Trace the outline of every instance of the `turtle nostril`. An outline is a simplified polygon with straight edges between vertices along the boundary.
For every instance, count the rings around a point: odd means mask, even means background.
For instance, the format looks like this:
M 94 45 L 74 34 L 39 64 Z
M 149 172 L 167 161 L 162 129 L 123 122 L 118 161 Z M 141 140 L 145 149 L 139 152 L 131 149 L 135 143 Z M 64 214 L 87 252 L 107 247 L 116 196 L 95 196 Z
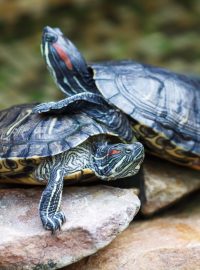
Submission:
M 45 37 L 46 41 L 51 42 L 56 42 L 58 37 L 56 37 L 58 36 L 53 33 L 48 33 L 50 32 L 46 33 L 45 32 Z
M 61 32 L 60 28 L 54 28 L 53 30 L 59 35 L 63 35 L 62 30 Z

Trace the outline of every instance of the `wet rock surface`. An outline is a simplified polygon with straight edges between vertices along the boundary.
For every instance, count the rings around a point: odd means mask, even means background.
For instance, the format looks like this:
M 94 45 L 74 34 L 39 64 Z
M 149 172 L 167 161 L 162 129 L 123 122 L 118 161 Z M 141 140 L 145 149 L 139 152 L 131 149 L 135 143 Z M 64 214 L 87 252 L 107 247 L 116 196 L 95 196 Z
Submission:
M 171 210 L 167 213 L 159 217 L 144 221 L 137 221 L 133 224 L 110 244 L 110 245 L 93 255 L 63 269 L 64 270 L 131 270 L 135 269 L 140 270 L 144 270 L 148 269 L 153 270 L 196 270 L 200 269 L 200 197 L 197 193 L 195 197 L 190 198 L 190 201 L 185 201 L 174 210 Z
M 191 193 L 200 189 L 200 172 L 162 160 L 151 156 L 147 156 L 143 168 L 144 169 L 143 176 L 143 192 L 144 197 L 142 201 L 142 205 L 141 210 L 144 215 L 150 215 L 168 206 L 177 202 L 177 201 Z
M 65 187 L 63 194 L 62 210 L 66 213 L 67 221 L 62 228 L 62 230 L 54 235 L 42 228 L 38 213 L 38 205 L 42 189 L 43 188 L 11 189 L 2 188 L 0 191 L 0 230 L 1 234 L 0 241 L 0 270 L 25 269 L 57 269 L 63 267 L 94 253 L 107 245 L 122 231 L 128 226 L 130 222 L 139 210 L 140 203 L 138 197 L 134 194 L 133 190 L 122 189 L 103 186 L 97 186 L 95 187 Z

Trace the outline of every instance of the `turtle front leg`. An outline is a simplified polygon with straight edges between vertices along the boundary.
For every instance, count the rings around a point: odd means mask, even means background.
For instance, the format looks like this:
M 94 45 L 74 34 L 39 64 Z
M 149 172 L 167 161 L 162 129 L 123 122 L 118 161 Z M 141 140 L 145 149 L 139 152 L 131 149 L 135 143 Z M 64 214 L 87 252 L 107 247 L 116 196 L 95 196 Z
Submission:
M 107 126 L 112 132 L 116 133 L 120 136 L 127 142 L 131 142 L 133 138 L 133 131 L 129 120 L 126 115 L 117 109 L 113 107 L 103 99 L 103 97 L 98 94 L 86 92 L 80 93 L 57 102 L 52 102 L 40 104 L 36 106 L 33 110 L 33 112 L 38 113 L 45 113 L 58 114 L 70 112 L 75 111 L 81 111 L 85 113 L 94 120 L 99 122 Z
M 50 230 L 51 230 L 53 234 L 56 230 L 61 228 L 62 224 L 66 221 L 64 213 L 60 211 L 61 197 L 62 199 L 63 182 L 64 172 L 62 168 L 56 168 L 58 167 L 51 169 L 49 180 L 47 185 L 45 189 L 42 194 L 40 202 L 39 211 L 41 220 L 43 225 L 45 229 Z
M 64 112 L 70 112 L 71 110 L 75 110 L 82 109 L 87 104 L 99 105 L 104 106 L 108 106 L 104 99 L 99 95 L 93 93 L 86 92 L 82 93 L 79 93 L 56 102 L 52 102 L 42 103 L 33 108 L 33 112 L 36 113 L 53 113 L 58 114 Z

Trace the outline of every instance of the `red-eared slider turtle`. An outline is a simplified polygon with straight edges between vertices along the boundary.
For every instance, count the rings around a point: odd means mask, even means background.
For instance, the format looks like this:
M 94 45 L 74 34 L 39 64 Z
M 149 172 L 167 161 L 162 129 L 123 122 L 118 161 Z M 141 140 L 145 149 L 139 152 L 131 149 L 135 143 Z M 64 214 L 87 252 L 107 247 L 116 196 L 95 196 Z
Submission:
M 130 144 L 123 144 L 119 137 L 110 132 L 108 128 L 102 124 L 100 124 L 83 113 L 79 113 L 71 115 L 60 115 L 54 116 L 33 114 L 32 109 L 35 105 L 27 104 L 29 105 L 18 105 L 0 112 L 0 182 L 9 183 L 25 183 L 29 184 L 38 183 L 43 183 L 47 185 L 42 195 L 39 208 L 40 215 L 44 228 L 49 230 L 54 231 L 61 227 L 66 218 L 60 210 L 63 184 L 63 179 L 77 180 L 77 175 L 94 173 L 99 178 L 103 180 L 112 180 L 129 176 L 136 174 L 144 157 L 144 152 L 142 144 L 138 142 Z
M 88 65 L 78 50 L 71 41 L 64 37 L 61 31 L 57 28 L 46 27 L 43 32 L 42 45 L 42 52 L 48 68 L 60 89 L 69 97 L 61 101 L 48 103 L 39 105 L 34 112 L 50 112 L 59 113 L 70 108 L 82 106 L 83 110 L 93 117 L 97 116 L 98 120 L 107 112 L 107 125 L 113 126 L 113 122 L 117 122 L 116 118 L 120 113 L 118 109 L 130 118 L 130 122 L 138 137 L 145 145 L 150 152 L 161 157 L 177 163 L 200 170 L 200 80 L 183 75 L 177 74 L 164 69 L 150 66 L 131 61 L 120 61 L 99 63 Z M 118 124 L 118 131 L 122 128 L 123 122 Z M 98 114 L 94 109 L 98 107 Z

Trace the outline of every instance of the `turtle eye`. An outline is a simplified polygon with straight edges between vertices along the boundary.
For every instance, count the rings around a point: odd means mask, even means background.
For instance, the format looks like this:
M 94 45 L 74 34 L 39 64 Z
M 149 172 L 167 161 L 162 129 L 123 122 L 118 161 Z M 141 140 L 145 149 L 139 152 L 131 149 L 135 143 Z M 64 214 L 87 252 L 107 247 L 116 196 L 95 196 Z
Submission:
M 133 151 L 131 149 L 127 149 L 126 148 L 125 153 L 129 154 Z
M 108 154 L 110 156 L 121 153 L 121 151 L 120 150 L 112 149 L 114 150 L 110 150 Z
M 47 41 L 52 42 L 56 42 L 57 40 L 57 36 L 55 34 L 51 33 L 45 33 L 45 37 Z

